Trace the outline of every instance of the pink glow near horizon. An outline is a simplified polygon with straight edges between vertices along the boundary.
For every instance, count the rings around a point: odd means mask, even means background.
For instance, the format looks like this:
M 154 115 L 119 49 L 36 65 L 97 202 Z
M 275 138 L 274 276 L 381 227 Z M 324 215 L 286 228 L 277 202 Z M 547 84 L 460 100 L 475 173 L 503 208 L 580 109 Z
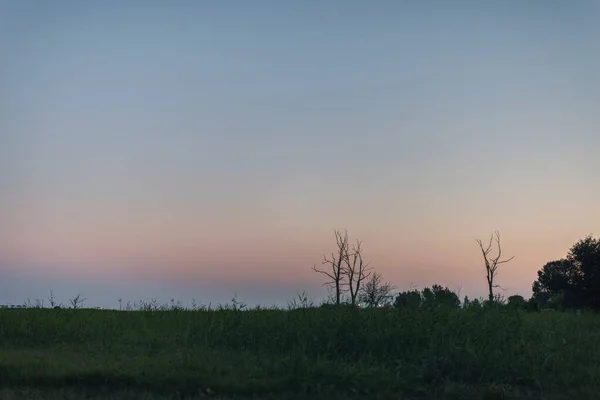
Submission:
M 335 21 L 320 2 L 253 4 L 231 9 L 218 2 L 161 3 L 141 10 L 131 3 L 69 7 L 30 7 L 18 1 L 0 7 L 0 47 L 4 56 L 0 76 L 0 272 L 44 278 L 77 277 L 86 283 L 99 281 L 192 286 L 203 283 L 223 292 L 246 284 L 256 286 L 257 295 L 284 288 L 320 290 L 321 277 L 310 270 L 335 248 L 333 229 L 347 229 L 351 239 L 362 239 L 366 260 L 399 288 L 443 284 L 473 296 L 485 294 L 485 277 L 476 238 L 486 240 L 495 229 L 501 232 L 505 254 L 516 258 L 501 269 L 497 282 L 510 293 L 528 294 L 536 273 L 547 261 L 563 257 L 574 242 L 591 233 L 600 234 L 599 134 L 600 74 L 600 9 L 589 2 L 522 3 L 499 8 L 471 1 L 443 9 L 405 2 L 370 3 L 338 1 Z
M 332 225 L 336 223 L 343 230 L 342 216 L 321 216 L 325 222 L 305 221 L 260 224 L 260 217 L 238 221 L 228 220 L 205 229 L 199 228 L 176 229 L 183 224 L 162 225 L 149 215 L 143 218 L 145 225 L 135 227 L 124 221 L 95 220 L 91 218 L 42 227 L 39 223 L 5 239 L 2 253 L 22 262 L 37 266 L 39 273 L 87 277 L 120 277 L 124 279 L 191 284 L 195 282 L 214 282 L 226 288 L 228 282 L 250 282 L 267 287 L 280 284 L 295 284 L 298 288 L 320 282 L 322 278 L 309 269 L 314 264 L 319 264 L 323 255 L 335 250 Z M 443 213 L 439 217 L 397 212 L 379 220 L 357 219 L 348 229 L 351 240 L 362 239 L 366 257 L 378 271 L 401 287 L 430 285 L 435 283 L 463 289 L 463 293 L 480 293 L 484 287 L 484 277 L 480 254 L 474 238 L 487 239 L 497 217 L 483 217 L 481 222 L 462 214 L 451 217 Z M 576 240 L 589 233 L 596 223 L 583 213 L 544 220 L 533 209 L 528 218 L 510 222 L 505 230 L 500 227 L 505 255 L 515 255 L 515 260 L 502 268 L 498 280 L 511 292 L 527 294 L 536 272 L 545 262 L 562 257 Z M 542 207 L 539 211 L 551 216 L 552 209 Z M 556 215 L 565 215 L 557 204 Z M 51 271 L 39 270 L 45 266 L 53 266 Z

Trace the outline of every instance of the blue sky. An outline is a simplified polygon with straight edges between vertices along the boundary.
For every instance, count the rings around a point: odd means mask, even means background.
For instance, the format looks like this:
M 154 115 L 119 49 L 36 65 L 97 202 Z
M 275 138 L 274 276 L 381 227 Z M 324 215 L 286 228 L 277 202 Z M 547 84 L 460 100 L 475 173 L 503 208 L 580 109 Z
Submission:
M 71 293 L 94 282 L 94 302 L 108 302 L 119 293 L 129 291 L 150 298 L 162 284 L 167 297 L 187 297 L 190 291 L 210 292 L 209 298 L 230 298 L 232 292 L 252 287 L 252 301 L 274 302 L 290 290 L 323 294 L 317 277 L 309 270 L 334 243 L 332 229 L 347 227 L 351 236 L 363 239 L 375 267 L 400 286 L 441 284 L 459 288 L 471 295 L 483 295 L 486 283 L 473 239 L 501 229 L 508 250 L 516 256 L 502 283 L 512 292 L 526 294 L 541 265 L 566 253 L 571 244 L 600 226 L 598 169 L 600 90 L 600 3 L 596 1 L 413 2 L 332 0 L 295 2 L 259 1 L 87 2 L 0 1 L 0 181 L 1 187 L 0 272 L 7 277 L 0 284 L 12 287 L 11 301 L 38 295 L 27 281 Z

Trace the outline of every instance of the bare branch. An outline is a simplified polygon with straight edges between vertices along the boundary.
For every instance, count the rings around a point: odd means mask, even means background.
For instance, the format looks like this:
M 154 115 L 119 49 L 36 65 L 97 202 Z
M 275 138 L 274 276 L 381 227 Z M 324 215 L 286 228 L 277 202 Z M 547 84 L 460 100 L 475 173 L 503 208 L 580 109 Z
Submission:
M 506 263 L 514 259 L 514 256 L 504 260 L 500 260 L 502 256 L 502 249 L 500 239 L 500 234 L 497 229 L 491 236 L 487 248 L 484 248 L 482 241 L 478 239 L 476 241 L 479 245 L 484 259 L 484 263 L 486 271 L 486 278 L 488 283 L 489 297 L 489 301 L 494 301 L 493 289 L 496 288 L 504 289 L 494 283 L 494 280 L 498 273 L 497 271 L 498 265 Z M 497 247 L 497 254 L 495 257 L 491 257 L 492 245 L 495 240 Z
M 335 230 L 334 233 L 336 238 L 337 250 L 337 254 L 332 252 L 330 260 L 325 255 L 323 258 L 322 265 L 329 265 L 329 271 L 317 268 L 315 264 L 313 268 L 314 271 L 325 275 L 331 280 L 323 284 L 335 288 L 335 298 L 336 304 L 340 304 L 343 282 L 343 263 L 348 259 L 348 251 L 349 247 L 347 230 L 342 235 L 341 231 Z
M 82 307 L 83 303 L 86 299 L 81 297 L 81 294 L 76 294 L 78 295 L 69 300 L 73 309 L 78 309 Z
M 390 303 L 392 298 L 392 292 L 397 288 L 389 282 L 383 282 L 382 276 L 377 272 L 373 272 L 368 280 L 366 280 L 360 290 L 360 296 L 361 302 L 366 303 L 367 307 L 377 307 L 386 305 Z
M 350 301 L 353 306 L 357 304 L 357 300 L 363 281 L 368 278 L 371 274 L 369 263 L 365 263 L 362 256 L 362 242 L 358 239 L 347 254 L 345 261 L 346 265 L 343 271 L 347 279 L 346 282 L 350 296 Z
M 514 256 L 513 256 L 508 259 L 502 261 L 498 261 L 497 260 L 496 265 L 506 263 L 514 259 Z
M 314 265 L 313 268 L 314 271 L 320 273 L 321 273 L 327 276 L 332 279 L 335 279 L 335 276 L 324 270 L 321 270 L 316 267 L 316 265 Z

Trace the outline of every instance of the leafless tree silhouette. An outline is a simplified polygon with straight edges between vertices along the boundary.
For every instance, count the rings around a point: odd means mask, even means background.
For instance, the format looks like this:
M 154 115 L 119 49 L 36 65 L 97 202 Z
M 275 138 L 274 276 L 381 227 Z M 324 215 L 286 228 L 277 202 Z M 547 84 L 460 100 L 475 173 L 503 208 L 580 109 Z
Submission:
M 326 275 L 330 280 L 324 283 L 324 284 L 334 288 L 335 292 L 335 304 L 339 305 L 341 301 L 341 297 L 343 290 L 344 266 L 348 256 L 349 243 L 347 231 L 343 234 L 339 231 L 335 229 L 335 233 L 337 248 L 337 252 L 331 253 L 331 258 L 323 257 L 322 265 L 327 265 L 330 267 L 326 269 L 320 269 L 315 265 L 313 266 L 313 270 L 319 273 Z
M 321 269 L 314 265 L 312 270 L 325 275 L 330 279 L 324 283 L 334 291 L 334 301 L 336 305 L 341 304 L 342 294 L 349 293 L 350 301 L 351 305 L 356 305 L 359 293 L 364 280 L 370 276 L 369 264 L 364 262 L 362 254 L 362 242 L 358 240 L 355 245 L 350 246 L 347 231 L 342 232 L 335 229 L 337 251 L 332 253 L 330 259 L 325 255 L 321 264 L 329 266 L 327 268 Z
M 69 300 L 73 309 L 79 309 L 83 306 L 83 302 L 87 299 L 81 297 L 81 294 L 76 294 L 78 295 Z
M 356 306 L 358 294 L 360 293 L 362 282 L 371 275 L 372 271 L 369 271 L 369 263 L 364 263 L 362 255 L 362 241 L 357 240 L 356 244 L 352 246 L 351 250 L 347 252 L 345 259 L 345 266 L 342 270 L 342 274 L 347 278 L 346 284 L 350 295 L 350 301 L 352 306 Z
M 50 294 L 48 298 L 50 305 L 51 308 L 54 308 L 58 306 L 57 302 L 52 290 L 50 290 Z
M 491 236 L 487 248 L 485 248 L 481 240 L 477 239 L 476 241 L 479 245 L 483 256 L 486 270 L 486 275 L 488 286 L 490 303 L 495 300 L 493 290 L 498 287 L 502 288 L 498 285 L 494 283 L 495 277 L 496 279 L 498 265 L 511 261 L 515 257 L 513 256 L 505 260 L 500 260 L 502 254 L 502 250 L 500 240 L 500 235 L 499 231 L 495 231 Z M 491 255 L 494 240 L 496 242 L 498 250 L 497 256 L 493 257 Z
M 396 288 L 391 282 L 384 282 L 381 274 L 377 272 L 373 272 L 370 276 L 370 279 L 366 280 L 360 290 L 360 300 L 365 303 L 369 307 L 375 307 L 389 303 L 392 297 L 392 293 Z

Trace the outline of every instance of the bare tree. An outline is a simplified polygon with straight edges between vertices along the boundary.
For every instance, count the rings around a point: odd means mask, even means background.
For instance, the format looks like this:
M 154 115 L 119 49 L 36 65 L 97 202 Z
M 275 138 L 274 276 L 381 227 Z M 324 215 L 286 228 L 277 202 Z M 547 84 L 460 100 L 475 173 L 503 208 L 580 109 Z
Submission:
M 48 298 L 50 305 L 51 308 L 55 308 L 57 305 L 56 299 L 54 295 L 52 290 L 50 290 L 50 294 Z
M 486 275 L 489 292 L 489 300 L 491 304 L 495 299 L 493 289 L 500 286 L 495 284 L 494 280 L 497 275 L 497 271 L 498 265 L 511 261 L 515 257 L 513 256 L 505 260 L 500 260 L 502 253 L 499 230 L 491 235 L 487 248 L 485 248 L 481 240 L 477 239 L 476 241 L 480 246 L 484 259 L 486 271 Z M 493 257 L 491 255 L 492 249 L 492 245 L 495 240 L 498 250 L 497 256 Z
M 369 263 L 364 263 L 362 255 L 362 241 L 357 240 L 356 244 L 352 246 L 352 250 L 348 251 L 344 259 L 345 263 L 342 273 L 348 279 L 345 283 L 348 287 L 351 305 L 355 307 L 357 298 L 360 292 L 363 281 L 371 275 L 371 271 L 367 272 L 369 269 Z
M 364 262 L 362 254 L 362 242 L 358 240 L 355 245 L 350 246 L 347 231 L 343 233 L 335 229 L 335 234 L 337 247 L 337 251 L 331 254 L 331 259 L 324 256 L 322 264 L 330 267 L 322 270 L 313 265 L 313 270 L 319 273 L 326 275 L 330 280 L 323 284 L 334 290 L 333 299 L 337 306 L 341 303 L 342 294 L 348 292 L 351 304 L 356 305 L 361 286 L 364 280 L 370 276 L 369 264 Z
M 326 275 L 330 280 L 323 284 L 335 288 L 335 304 L 338 305 L 340 304 L 343 287 L 344 269 L 345 263 L 348 258 L 349 243 L 347 231 L 343 234 L 339 231 L 335 229 L 335 234 L 337 246 L 337 252 L 332 253 L 330 259 L 325 256 L 323 258 L 322 264 L 330 267 L 326 269 L 318 269 L 315 264 L 312 269 L 319 273 Z
M 370 275 L 370 279 L 366 280 L 360 290 L 360 300 L 368 305 L 368 307 L 376 307 L 384 304 L 388 304 L 393 296 L 392 293 L 396 288 L 391 282 L 384 282 L 381 274 L 375 271 Z
M 83 306 L 83 302 L 87 299 L 81 297 L 81 294 L 76 294 L 78 295 L 69 300 L 71 304 L 73 309 L 78 309 L 82 307 Z

